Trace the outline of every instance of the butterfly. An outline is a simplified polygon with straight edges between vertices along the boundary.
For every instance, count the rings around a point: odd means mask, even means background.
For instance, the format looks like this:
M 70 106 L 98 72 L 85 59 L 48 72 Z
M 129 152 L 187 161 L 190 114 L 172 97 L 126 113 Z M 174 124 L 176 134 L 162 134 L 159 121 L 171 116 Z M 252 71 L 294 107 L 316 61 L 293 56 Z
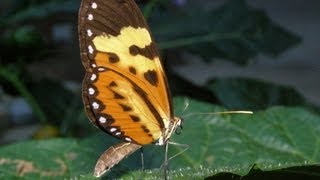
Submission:
M 98 160 L 95 167 L 94 175 L 98 177 L 102 175 L 123 159 L 143 146 L 151 143 L 168 146 L 168 140 L 176 129 L 182 125 L 182 118 L 174 117 L 172 103 L 167 80 L 158 51 L 150 33 L 149 29 L 141 12 L 134 0 L 82 0 L 81 6 L 79 12 L 79 23 L 78 27 L 80 44 L 80 50 L 82 62 L 86 72 L 83 84 L 82 96 L 87 116 L 94 125 L 103 131 L 122 140 L 123 142 L 112 146 L 103 153 Z

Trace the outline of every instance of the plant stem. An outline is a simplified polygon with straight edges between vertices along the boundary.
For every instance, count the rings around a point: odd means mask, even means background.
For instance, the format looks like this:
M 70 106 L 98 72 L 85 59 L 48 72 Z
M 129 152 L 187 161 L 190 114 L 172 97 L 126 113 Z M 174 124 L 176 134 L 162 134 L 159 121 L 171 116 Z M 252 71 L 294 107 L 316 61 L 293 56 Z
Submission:
M 143 14 L 145 19 L 148 20 L 151 15 L 151 13 L 153 9 L 156 5 L 158 2 L 158 0 L 151 0 L 151 2 L 150 0 L 148 4 L 146 4 L 146 5 L 143 9 Z
M 37 117 L 41 123 L 47 123 L 47 119 L 44 112 L 42 111 L 40 106 L 38 104 L 35 99 L 25 86 L 19 79 L 16 73 L 9 71 L 3 67 L 0 67 L 0 77 L 2 77 L 9 82 L 15 87 L 22 97 L 24 97 L 26 101 L 31 107 L 34 113 Z
M 226 39 L 231 39 L 240 38 L 240 34 L 234 33 L 209 33 L 209 34 L 198 36 L 191 37 L 187 38 L 178 39 L 170 41 L 164 42 L 158 44 L 160 49 L 167 49 L 180 47 L 195 44 L 200 43 L 209 42 L 217 40 Z

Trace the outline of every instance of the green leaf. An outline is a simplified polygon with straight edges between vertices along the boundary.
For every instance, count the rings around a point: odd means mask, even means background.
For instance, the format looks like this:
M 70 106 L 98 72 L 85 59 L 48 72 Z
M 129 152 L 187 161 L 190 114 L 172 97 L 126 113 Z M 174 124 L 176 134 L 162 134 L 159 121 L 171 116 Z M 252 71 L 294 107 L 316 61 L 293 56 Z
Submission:
M 214 115 L 198 115 L 195 113 L 210 112 L 216 112 L 224 110 L 217 107 L 199 102 L 191 101 L 188 109 L 182 114 L 189 119 L 185 120 L 185 130 L 181 136 L 174 136 L 175 142 L 190 144 L 191 146 L 189 150 L 178 157 L 171 163 L 173 167 L 178 167 L 181 160 L 184 164 L 188 162 L 189 166 L 194 166 L 201 165 L 207 167 L 211 167 L 217 172 L 230 172 L 241 175 L 246 175 L 253 165 L 263 170 L 273 170 L 288 167 L 319 164 L 320 158 L 320 143 L 319 139 L 320 131 L 320 117 L 313 113 L 305 109 L 297 107 L 292 108 L 284 107 L 275 107 L 262 111 L 256 111 L 253 115 L 243 114 Z M 176 101 L 176 107 L 183 107 L 183 99 Z M 193 113 L 194 115 L 187 115 Z
M 183 49 L 199 55 L 208 60 L 212 58 L 222 58 L 233 61 L 238 64 L 245 64 L 258 54 L 270 56 L 276 56 L 293 46 L 298 44 L 301 40 L 298 36 L 292 33 L 275 23 L 268 17 L 264 11 L 253 8 L 246 4 L 244 0 L 230 0 L 221 7 L 217 9 L 205 10 L 201 7 L 192 4 L 177 12 L 169 12 L 165 14 L 158 14 L 151 23 L 153 31 L 156 37 L 161 39 L 159 45 L 162 49 L 183 47 Z
M 21 10 L 7 17 L 7 23 L 17 23 L 32 19 L 43 19 L 56 14 L 69 13 L 76 13 L 78 10 L 79 5 L 79 1 L 69 0 L 64 1 L 58 0 L 52 0 L 48 1 L 45 1 L 45 3 L 34 5 L 27 8 Z
M 229 114 L 217 115 L 212 113 L 225 110 L 223 108 L 181 97 L 175 99 L 174 104 L 178 114 L 184 117 L 184 128 L 181 135 L 173 135 L 171 141 L 184 144 L 188 144 L 190 148 L 177 156 L 170 161 L 170 170 L 169 174 L 172 179 L 198 179 L 216 175 L 227 172 L 242 176 L 247 174 L 252 168 L 264 171 L 276 171 L 285 168 L 294 167 L 302 172 L 304 167 L 312 165 L 319 165 L 320 159 L 320 116 L 300 107 L 289 108 L 283 107 L 274 107 L 264 111 L 257 111 L 253 115 L 241 114 Z M 0 148 L 0 176 L 9 179 L 19 178 L 30 179 L 39 179 L 43 178 L 60 179 L 66 178 L 93 179 L 92 172 L 96 160 L 105 149 L 116 143 L 115 138 L 102 133 L 96 135 L 83 140 L 67 139 L 57 139 L 42 141 L 30 141 L 10 145 Z M 121 162 L 110 171 L 103 179 L 118 178 L 128 179 L 145 178 L 163 179 L 163 171 L 156 169 L 162 164 L 163 156 L 163 148 L 153 145 L 144 146 L 146 171 L 140 171 L 140 153 L 137 152 Z M 170 144 L 169 151 L 170 156 L 183 151 L 184 147 Z M 189 104 L 185 110 L 185 104 Z M 308 170 L 309 175 L 313 172 Z
M 259 80 L 244 78 L 222 78 L 210 81 L 207 86 L 208 89 L 214 92 L 214 93 L 222 104 L 223 105 L 228 108 L 235 109 L 255 110 L 262 109 L 273 106 L 278 105 L 294 106 L 306 104 L 304 97 L 293 88 L 288 86 L 277 85 L 269 82 L 257 81 Z

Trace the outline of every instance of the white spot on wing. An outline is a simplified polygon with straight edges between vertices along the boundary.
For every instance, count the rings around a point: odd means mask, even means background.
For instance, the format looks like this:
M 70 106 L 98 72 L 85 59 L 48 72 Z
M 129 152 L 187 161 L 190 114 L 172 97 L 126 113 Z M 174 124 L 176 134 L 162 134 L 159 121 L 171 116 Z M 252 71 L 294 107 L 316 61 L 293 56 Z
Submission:
M 96 92 L 95 91 L 93 88 L 89 88 L 89 94 L 92 95 Z
M 91 9 L 96 9 L 97 7 L 97 5 L 94 1 L 91 6 L 93 8 Z
M 111 127 L 110 132 L 114 132 L 118 129 L 115 128 L 112 128 Z
M 88 20 L 91 20 L 89 21 L 93 20 L 93 15 L 92 14 L 88 14 Z
M 102 71 L 100 72 L 107 70 L 104 68 L 98 68 L 98 71 Z
M 99 108 L 99 104 L 96 102 L 94 102 L 92 103 L 93 109 L 98 109 Z
M 126 137 L 125 140 L 131 142 L 131 138 Z
M 92 64 L 92 67 L 95 68 L 96 66 L 96 64 Z
M 92 31 L 89 29 L 87 30 L 87 34 L 89 37 L 93 35 Z
M 93 51 L 93 47 L 90 45 L 89 44 L 88 49 L 90 54 L 92 54 L 94 50 Z
M 92 74 L 90 80 L 93 81 L 95 80 L 97 76 L 95 75 L 97 74 Z
M 117 132 L 115 135 L 119 136 L 121 133 L 122 132 Z
M 105 123 L 106 122 L 106 118 L 104 117 L 100 117 L 99 120 L 100 123 Z

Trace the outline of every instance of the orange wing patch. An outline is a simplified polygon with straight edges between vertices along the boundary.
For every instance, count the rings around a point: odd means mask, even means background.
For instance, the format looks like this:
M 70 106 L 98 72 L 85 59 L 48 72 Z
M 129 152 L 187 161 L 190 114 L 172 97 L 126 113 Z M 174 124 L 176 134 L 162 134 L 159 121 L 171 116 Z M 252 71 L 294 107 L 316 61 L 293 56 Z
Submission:
M 105 63 L 97 63 L 97 67 L 92 72 L 97 75 L 92 85 L 88 87 L 88 93 L 97 100 L 91 104 L 99 122 L 97 124 L 109 133 L 127 141 L 133 141 L 142 144 L 148 144 L 158 139 L 161 135 L 161 131 L 158 120 L 154 116 L 143 98 L 147 94 L 140 94 L 144 93 L 138 86 L 134 81 L 127 78 L 122 74 L 110 68 Z M 112 57 L 105 53 L 97 53 L 97 62 L 107 62 Z
M 144 28 L 134 28 L 129 26 L 122 28 L 119 35 L 115 36 L 104 34 L 100 36 L 96 36 L 93 40 L 93 44 L 98 51 L 107 53 L 112 56 L 108 61 L 99 60 L 98 54 L 95 59 L 98 66 L 101 65 L 122 73 L 125 76 L 133 80 L 149 94 L 150 94 L 151 102 L 158 105 L 157 110 L 163 118 L 170 117 L 170 106 L 167 101 L 168 97 L 167 90 L 167 85 L 164 79 L 164 74 L 160 60 L 155 46 L 152 41 L 148 30 Z

